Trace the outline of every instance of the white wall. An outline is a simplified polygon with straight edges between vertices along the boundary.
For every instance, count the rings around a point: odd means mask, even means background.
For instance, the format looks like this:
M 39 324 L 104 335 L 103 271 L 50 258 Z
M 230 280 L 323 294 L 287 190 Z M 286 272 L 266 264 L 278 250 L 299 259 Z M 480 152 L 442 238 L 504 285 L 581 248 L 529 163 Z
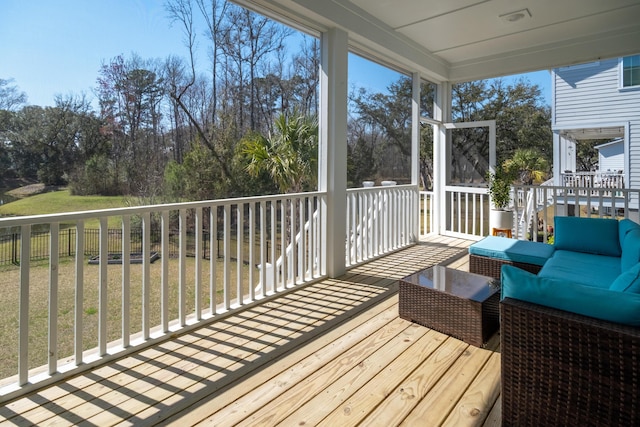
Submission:
M 624 171 L 624 146 L 623 141 L 604 145 L 598 148 L 599 156 L 599 170 L 602 172 L 612 171 L 610 172 Z

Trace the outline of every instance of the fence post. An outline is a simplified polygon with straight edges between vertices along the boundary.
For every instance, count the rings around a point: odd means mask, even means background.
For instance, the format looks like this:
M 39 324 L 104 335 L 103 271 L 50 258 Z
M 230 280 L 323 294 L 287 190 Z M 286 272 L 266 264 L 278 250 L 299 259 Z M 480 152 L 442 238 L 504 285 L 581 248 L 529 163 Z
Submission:
M 202 259 L 207 259 L 207 244 L 209 239 L 208 236 L 209 233 L 205 230 L 203 230 L 202 236 L 203 248 Z
M 14 265 L 18 265 L 17 246 L 17 234 L 13 232 L 12 237 L 12 262 Z

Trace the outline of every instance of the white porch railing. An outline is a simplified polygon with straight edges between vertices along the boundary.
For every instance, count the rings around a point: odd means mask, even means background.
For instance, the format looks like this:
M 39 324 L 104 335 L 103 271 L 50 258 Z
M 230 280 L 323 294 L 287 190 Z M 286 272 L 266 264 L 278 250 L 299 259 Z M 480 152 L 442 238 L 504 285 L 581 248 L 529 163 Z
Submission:
M 0 219 L 0 233 L 16 233 L 18 267 L 5 267 L 1 278 L 3 297 L 14 302 L 4 318 L 15 319 L 15 334 L 3 341 L 3 364 L 14 372 L 0 382 L 0 403 L 64 376 L 71 375 L 164 338 L 169 334 L 197 327 L 203 322 L 305 282 L 325 276 L 322 268 L 326 255 L 321 252 L 324 220 L 318 208 L 326 202 L 324 193 L 295 194 L 116 209 L 99 211 Z M 435 232 L 433 219 L 439 214 L 434 194 L 419 191 L 415 185 L 355 189 L 347 190 L 346 235 L 346 264 L 350 266 L 415 243 L 417 235 Z M 513 192 L 513 206 L 516 219 L 524 215 L 527 202 L 534 207 L 535 215 L 524 223 L 519 238 L 546 241 L 553 233 L 553 217 L 563 215 L 626 217 L 638 221 L 639 189 L 595 189 L 516 186 Z M 443 210 L 448 214 L 439 220 L 445 234 L 478 239 L 489 233 L 489 200 L 484 187 L 447 186 Z M 48 230 L 49 250 L 47 261 L 30 261 L 31 247 L 38 229 Z M 98 265 L 87 265 L 86 253 L 92 244 L 83 232 L 87 224 L 97 222 L 99 226 Z M 133 265 L 137 244 L 131 237 L 138 228 L 141 232 L 141 260 L 149 260 L 154 251 L 161 253 L 160 261 Z M 75 242 L 65 241 L 65 255 L 59 256 L 60 230 L 75 230 Z M 178 249 L 174 257 L 167 255 L 175 239 Z M 11 273 L 16 277 L 15 282 L 5 283 Z M 119 240 L 115 246 L 109 239 L 115 235 Z M 110 264 L 110 258 L 117 258 L 120 264 Z M 116 233 L 109 227 L 118 222 Z
M 640 189 L 625 189 L 591 188 L 555 186 L 512 186 L 511 207 L 514 212 L 514 226 L 513 235 L 519 239 L 547 241 L 553 234 L 553 217 L 558 216 L 588 216 L 629 218 L 639 223 L 638 202 L 640 198 Z M 465 238 L 478 239 L 490 233 L 489 216 L 489 199 L 486 187 L 447 186 L 443 209 L 445 216 L 440 219 L 442 234 Z
M 351 266 L 378 256 L 412 244 L 418 239 L 414 231 L 414 224 L 418 224 L 418 213 L 415 208 L 418 200 L 418 194 L 417 187 L 413 185 L 401 185 L 351 189 L 347 190 L 347 216 L 346 265 Z
M 419 203 L 418 207 L 419 211 L 419 233 L 420 237 L 435 233 L 437 231 L 435 228 L 434 195 L 433 191 L 419 191 Z
M 3 364 L 12 372 L 0 380 L 0 402 L 128 353 L 166 338 L 170 334 L 195 328 L 204 322 L 295 286 L 324 276 L 325 255 L 321 251 L 324 232 L 320 206 L 326 204 L 326 193 L 304 193 L 114 209 L 97 211 L 0 219 L 0 233 L 18 236 L 11 241 L 18 253 L 12 259 L 20 267 L 6 267 L 17 279 L 2 291 L 12 294 L 14 311 L 6 316 L 16 318 L 16 333 L 2 344 L 9 353 L 4 354 Z M 407 185 L 348 190 L 346 219 L 347 227 L 347 267 L 412 244 L 416 241 L 418 191 L 416 186 Z M 42 261 L 32 261 L 32 243 L 43 239 L 43 230 L 48 242 L 48 249 Z M 98 227 L 99 242 L 84 237 L 87 224 Z M 92 261 L 89 266 L 87 253 L 99 253 Z M 154 263 L 149 260 L 157 252 L 160 260 Z M 65 251 L 55 250 L 64 245 Z
M 521 239 L 547 241 L 553 233 L 553 217 L 558 216 L 567 216 L 629 218 L 639 223 L 638 202 L 640 198 L 640 189 L 619 189 L 615 191 L 605 188 L 577 187 L 569 188 L 562 186 L 514 186 L 516 194 L 530 194 L 529 202 L 535 215 L 528 216 L 526 207 L 527 199 L 523 197 L 518 197 L 513 200 L 513 206 L 517 221 L 524 224 L 515 231 L 517 238 Z
M 0 219 L 0 233 L 18 233 L 17 246 L 19 267 L 4 267 L 3 278 L 16 277 L 15 283 L 3 283 L 6 300 L 15 301 L 13 313 L 4 313 L 7 319 L 16 319 L 15 334 L 1 343 L 4 349 L 3 364 L 15 373 L 0 381 L 0 402 L 55 380 L 78 372 L 164 338 L 169 334 L 195 327 L 202 322 L 304 282 L 322 277 L 323 255 L 320 251 L 321 218 L 317 208 L 326 202 L 324 192 L 282 195 L 115 209 L 97 211 Z M 31 262 L 32 233 L 38 229 L 48 230 L 49 250 L 48 261 Z M 84 239 L 86 223 L 99 223 L 98 265 L 88 265 L 85 254 L 91 244 Z M 60 229 L 75 229 L 75 240 L 70 257 L 59 256 Z M 132 230 L 141 229 L 141 254 L 132 254 Z M 289 250 L 291 256 L 283 258 L 279 269 L 265 267 Z M 175 238 L 178 248 L 175 258 L 168 256 Z M 158 262 L 151 264 L 152 249 L 161 255 Z M 143 257 L 139 265 L 133 265 L 134 257 Z M 116 231 L 109 228 L 114 222 L 119 224 Z M 115 246 L 112 241 L 115 234 L 119 240 Z
M 486 236 L 489 232 L 489 198 L 486 187 L 445 186 L 446 197 L 444 201 L 445 205 L 445 211 L 449 213 L 444 219 L 445 234 L 457 237 L 468 238 L 477 238 L 482 236 Z

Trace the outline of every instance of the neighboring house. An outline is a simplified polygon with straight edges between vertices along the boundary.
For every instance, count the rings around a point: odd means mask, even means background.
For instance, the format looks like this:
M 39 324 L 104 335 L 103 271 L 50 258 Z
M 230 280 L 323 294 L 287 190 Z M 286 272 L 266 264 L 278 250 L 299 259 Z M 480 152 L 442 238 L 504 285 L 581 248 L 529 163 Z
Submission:
M 576 141 L 599 139 L 604 141 L 599 147 L 599 168 L 592 174 L 622 172 L 622 177 L 625 187 L 636 188 L 640 187 L 640 55 L 559 68 L 552 70 L 552 127 L 554 134 L 554 183 L 561 186 L 565 180 L 563 175 L 569 172 L 588 172 L 576 170 Z
M 640 55 L 558 68 L 551 71 L 552 83 L 552 127 L 554 134 L 554 184 L 595 187 L 624 188 L 640 188 Z M 602 144 L 595 147 L 599 150 L 599 163 L 596 171 L 576 171 L 576 142 L 581 140 L 602 140 Z M 633 207 L 637 209 L 637 201 Z
M 597 172 L 602 173 L 624 173 L 624 141 L 621 137 L 616 139 L 611 141 L 594 147 L 598 152 L 598 168 Z

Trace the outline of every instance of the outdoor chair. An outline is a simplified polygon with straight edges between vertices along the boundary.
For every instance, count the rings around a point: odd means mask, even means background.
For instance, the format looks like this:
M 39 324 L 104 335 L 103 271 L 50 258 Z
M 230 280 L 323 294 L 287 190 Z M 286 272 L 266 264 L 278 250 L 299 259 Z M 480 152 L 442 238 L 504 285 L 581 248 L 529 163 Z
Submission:
M 640 327 L 622 325 L 505 297 L 500 304 L 501 326 L 502 398 L 502 421 L 504 426 L 564 426 L 568 425 L 585 426 L 640 426 Z

